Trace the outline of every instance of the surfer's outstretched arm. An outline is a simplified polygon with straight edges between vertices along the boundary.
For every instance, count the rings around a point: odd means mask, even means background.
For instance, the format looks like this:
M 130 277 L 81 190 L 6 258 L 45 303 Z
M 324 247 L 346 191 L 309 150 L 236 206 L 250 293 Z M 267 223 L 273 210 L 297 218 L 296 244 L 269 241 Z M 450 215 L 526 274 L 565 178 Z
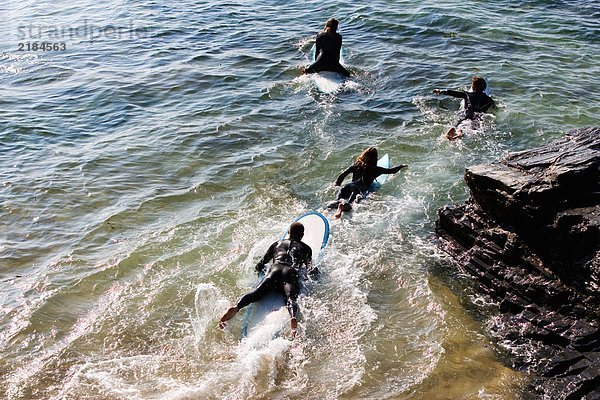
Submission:
M 397 166 L 390 168 L 386 168 L 377 166 L 376 169 L 377 176 L 384 174 L 392 174 L 397 173 L 399 170 L 408 166 L 407 164 L 401 164 Z
M 433 89 L 432 93 L 446 95 L 458 98 L 466 99 L 468 95 L 467 94 L 467 93 L 463 91 L 445 90 L 437 89 Z

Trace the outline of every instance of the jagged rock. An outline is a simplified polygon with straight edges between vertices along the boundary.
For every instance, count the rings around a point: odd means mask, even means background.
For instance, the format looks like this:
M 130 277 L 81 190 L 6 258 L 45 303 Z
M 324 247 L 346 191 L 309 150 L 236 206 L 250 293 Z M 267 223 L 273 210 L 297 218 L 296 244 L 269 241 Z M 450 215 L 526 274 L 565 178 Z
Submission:
M 469 167 L 464 176 L 472 196 L 465 204 L 446 206 L 439 210 L 437 228 L 442 248 L 452 256 L 461 272 L 471 275 L 477 283 L 476 288 L 497 302 L 501 317 L 491 319 L 491 332 L 513 353 L 516 367 L 528 369 L 535 375 L 531 390 L 544 398 L 561 399 L 596 399 L 600 398 L 600 278 L 600 128 L 588 128 L 571 132 L 561 139 L 541 148 L 509 154 L 499 162 Z

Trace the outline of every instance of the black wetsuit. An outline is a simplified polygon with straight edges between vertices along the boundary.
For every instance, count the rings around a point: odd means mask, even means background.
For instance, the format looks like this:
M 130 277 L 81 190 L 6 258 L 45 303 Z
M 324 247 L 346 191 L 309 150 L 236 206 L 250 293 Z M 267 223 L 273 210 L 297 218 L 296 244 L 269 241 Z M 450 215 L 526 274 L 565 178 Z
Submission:
M 363 195 L 370 187 L 376 178 L 383 174 L 390 174 L 397 173 L 402 167 L 402 165 L 391 168 L 385 168 L 377 166 L 369 167 L 363 167 L 353 164 L 339 175 L 335 184 L 339 187 L 346 176 L 352 173 L 352 182 L 343 186 L 338 194 L 336 202 L 329 205 L 328 208 L 336 208 L 340 201 L 344 202 L 345 211 L 349 210 L 352 207 L 348 204 L 359 200 L 358 196 Z
M 270 260 L 274 262 L 264 279 L 257 288 L 243 296 L 239 301 L 237 305 L 238 311 L 249 304 L 259 300 L 271 291 L 280 292 L 284 297 L 285 302 L 291 317 L 296 317 L 298 309 L 297 300 L 300 290 L 300 268 L 306 268 L 308 272 L 312 274 L 316 273 L 316 269 L 312 269 L 312 251 L 310 247 L 303 242 L 295 239 L 288 239 L 274 242 L 269 248 L 262 259 L 256 266 L 257 271 L 262 272 Z
M 317 35 L 315 47 L 315 62 L 305 69 L 305 73 L 313 73 L 323 71 L 331 71 L 339 73 L 347 77 L 351 75 L 339 62 L 342 43 L 342 36 L 338 33 L 321 32 Z
M 478 112 L 479 113 L 485 113 L 491 107 L 495 106 L 493 99 L 482 91 L 471 92 L 448 90 L 444 90 L 439 93 L 453 97 L 462 98 L 465 102 L 465 109 L 459 119 L 455 124 L 456 126 L 466 119 L 474 120 Z

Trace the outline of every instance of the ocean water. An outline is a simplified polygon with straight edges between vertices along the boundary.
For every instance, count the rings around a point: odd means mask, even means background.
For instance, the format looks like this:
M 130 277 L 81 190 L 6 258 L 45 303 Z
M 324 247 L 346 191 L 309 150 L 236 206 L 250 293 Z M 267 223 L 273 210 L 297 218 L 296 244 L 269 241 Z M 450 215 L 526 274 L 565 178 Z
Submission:
M 523 398 L 529 379 L 526 371 L 513 371 L 503 349 L 487 336 L 481 311 L 468 306 L 470 293 L 449 286 L 450 263 L 433 243 L 437 208 L 465 200 L 469 195 L 462 178 L 466 166 L 498 160 L 505 152 L 534 147 L 562 136 L 567 130 L 599 124 L 600 7 L 596 1 L 372 1 L 368 2 L 270 1 L 58 1 L 9 0 L 0 6 L 0 398 L 13 399 L 510 399 Z M 409 167 L 392 177 L 378 193 L 332 225 L 331 243 L 324 254 L 322 279 L 301 302 L 303 314 L 299 336 L 293 341 L 285 335 L 273 338 L 268 328 L 286 322 L 285 312 L 273 315 L 261 332 L 241 341 L 239 316 L 222 332 L 216 327 L 219 315 L 254 284 L 253 265 L 297 214 L 321 208 L 336 196 L 335 178 L 368 145 L 390 155 L 393 164 L 406 163 Z M 307 65 L 314 37 L 331 15 L 339 19 L 344 42 L 344 60 L 354 77 L 336 93 L 321 94 L 309 77 L 299 77 L 299 66 Z M 487 77 L 498 108 L 484 119 L 483 129 L 451 143 L 441 136 L 460 108 L 457 99 L 431 95 L 432 88 L 466 89 L 473 74 Z

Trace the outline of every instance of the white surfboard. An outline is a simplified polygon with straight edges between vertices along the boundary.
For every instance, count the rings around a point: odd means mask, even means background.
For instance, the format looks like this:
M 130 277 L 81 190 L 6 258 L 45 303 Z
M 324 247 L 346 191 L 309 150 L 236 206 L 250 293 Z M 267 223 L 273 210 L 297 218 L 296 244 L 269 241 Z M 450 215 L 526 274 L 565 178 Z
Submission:
M 311 74 L 311 79 L 314 83 L 318 90 L 323 93 L 328 94 L 334 93 L 340 90 L 344 84 L 347 78 L 340 74 L 336 72 L 328 71 L 323 71 Z M 315 60 L 315 54 L 316 48 L 313 44 L 311 51 L 312 56 L 311 58 L 314 63 Z M 344 63 L 343 58 L 343 46 L 340 50 L 340 62 L 343 66 Z
M 373 192 L 377 190 L 385 183 L 389 176 L 389 174 L 383 174 L 378 177 L 374 181 L 369 188 L 368 192 Z M 391 168 L 391 162 L 388 154 L 386 154 L 380 158 L 379 159 L 377 165 L 384 168 Z
M 328 71 L 322 71 L 315 73 L 311 74 L 311 78 L 318 90 L 323 93 L 327 94 L 331 94 L 339 91 L 342 87 L 346 79 L 344 76 L 336 72 Z
M 313 264 L 316 268 L 320 263 L 323 250 L 327 244 L 329 236 L 329 223 L 326 217 L 317 212 L 308 212 L 297 217 L 293 222 L 300 222 L 304 225 L 305 231 L 302 241 L 308 245 L 312 250 Z M 246 313 L 243 320 L 242 327 L 242 336 L 245 337 L 251 334 L 254 329 L 264 321 L 268 314 L 281 310 L 285 305 L 283 296 L 279 293 L 273 292 L 262 299 L 246 307 Z M 281 237 L 282 240 L 288 236 L 288 230 L 286 230 Z M 286 315 L 288 310 L 285 310 Z

